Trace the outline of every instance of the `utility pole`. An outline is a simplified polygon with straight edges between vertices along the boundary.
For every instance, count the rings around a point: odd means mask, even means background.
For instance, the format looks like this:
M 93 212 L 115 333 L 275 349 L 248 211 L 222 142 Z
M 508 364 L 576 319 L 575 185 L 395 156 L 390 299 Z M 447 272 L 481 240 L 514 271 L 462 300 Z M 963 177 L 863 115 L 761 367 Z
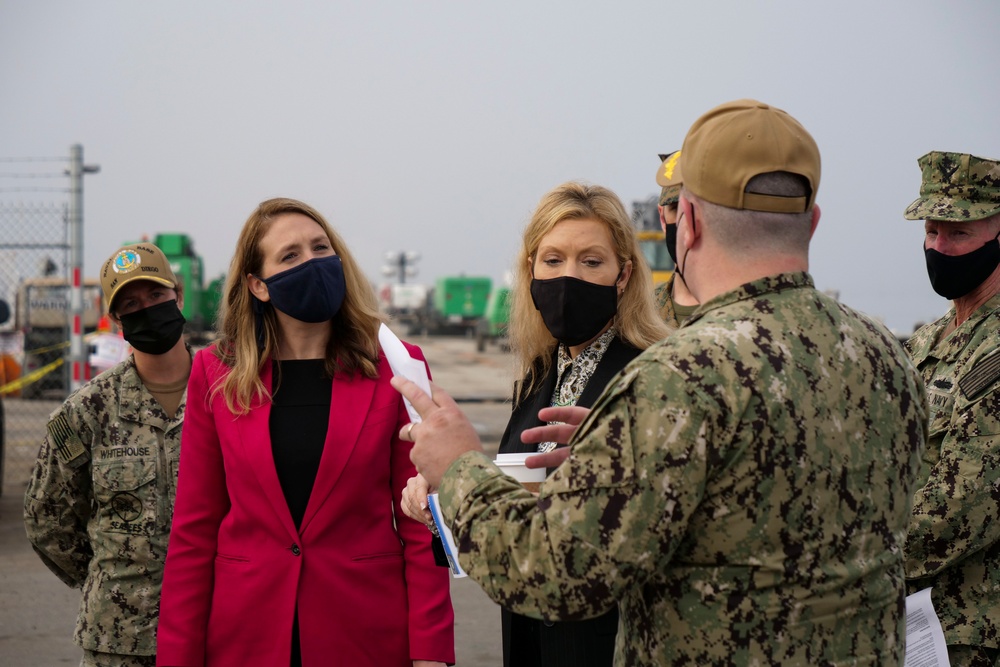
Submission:
M 75 143 L 70 149 L 70 167 L 68 171 L 70 178 L 70 197 L 68 226 L 69 235 L 71 284 L 70 295 L 70 362 L 72 368 L 70 378 L 70 390 L 74 391 L 90 378 L 89 365 L 83 339 L 83 288 L 82 284 L 83 266 L 83 175 L 87 173 L 98 173 L 101 168 L 97 165 L 83 165 L 83 146 Z

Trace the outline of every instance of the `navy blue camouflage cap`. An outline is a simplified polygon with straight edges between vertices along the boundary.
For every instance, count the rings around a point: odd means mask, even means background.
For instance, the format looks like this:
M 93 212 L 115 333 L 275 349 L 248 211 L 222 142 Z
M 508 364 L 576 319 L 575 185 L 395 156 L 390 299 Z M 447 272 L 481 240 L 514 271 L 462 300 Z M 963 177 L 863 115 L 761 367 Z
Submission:
M 917 159 L 922 172 L 920 197 L 908 206 L 904 213 L 905 219 L 916 220 L 972 221 L 984 219 L 1000 212 L 1000 161 L 961 153 L 933 151 Z

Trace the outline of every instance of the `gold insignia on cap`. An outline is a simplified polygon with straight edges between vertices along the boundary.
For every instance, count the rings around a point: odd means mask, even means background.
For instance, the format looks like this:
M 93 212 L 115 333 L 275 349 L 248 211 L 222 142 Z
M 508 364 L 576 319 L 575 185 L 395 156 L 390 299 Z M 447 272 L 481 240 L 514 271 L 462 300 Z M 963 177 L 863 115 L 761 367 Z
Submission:
M 138 268 L 141 262 L 141 258 L 138 253 L 130 249 L 126 249 L 119 252 L 112 261 L 112 268 L 117 273 L 128 273 Z
M 665 178 L 672 179 L 674 171 L 681 155 L 681 151 L 679 150 L 668 157 L 668 159 L 664 161 L 663 165 L 664 169 L 663 174 Z

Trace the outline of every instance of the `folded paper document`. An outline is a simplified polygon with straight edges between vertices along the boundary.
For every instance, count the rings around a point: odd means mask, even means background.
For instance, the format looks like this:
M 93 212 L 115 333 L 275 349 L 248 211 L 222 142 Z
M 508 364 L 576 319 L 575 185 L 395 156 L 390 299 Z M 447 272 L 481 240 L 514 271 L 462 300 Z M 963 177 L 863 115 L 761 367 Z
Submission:
M 424 361 L 412 358 L 406 348 L 390 329 L 383 323 L 380 327 L 378 336 L 380 345 L 387 358 L 394 376 L 402 376 L 418 385 L 426 394 L 431 395 L 430 381 Z M 412 423 L 417 423 L 421 421 L 421 417 L 409 402 L 404 398 L 406 408 Z
M 946 641 L 938 618 L 931 601 L 931 588 L 927 588 L 906 597 L 906 637 L 904 667 L 949 667 Z

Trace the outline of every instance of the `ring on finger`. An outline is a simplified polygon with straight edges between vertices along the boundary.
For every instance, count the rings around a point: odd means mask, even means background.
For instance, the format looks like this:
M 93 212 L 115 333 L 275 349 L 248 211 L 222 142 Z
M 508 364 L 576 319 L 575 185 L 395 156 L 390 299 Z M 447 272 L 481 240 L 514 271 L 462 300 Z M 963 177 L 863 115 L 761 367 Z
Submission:
M 408 440 L 412 440 L 411 432 L 412 430 L 413 424 L 412 422 L 407 425 L 406 435 L 406 439 Z

